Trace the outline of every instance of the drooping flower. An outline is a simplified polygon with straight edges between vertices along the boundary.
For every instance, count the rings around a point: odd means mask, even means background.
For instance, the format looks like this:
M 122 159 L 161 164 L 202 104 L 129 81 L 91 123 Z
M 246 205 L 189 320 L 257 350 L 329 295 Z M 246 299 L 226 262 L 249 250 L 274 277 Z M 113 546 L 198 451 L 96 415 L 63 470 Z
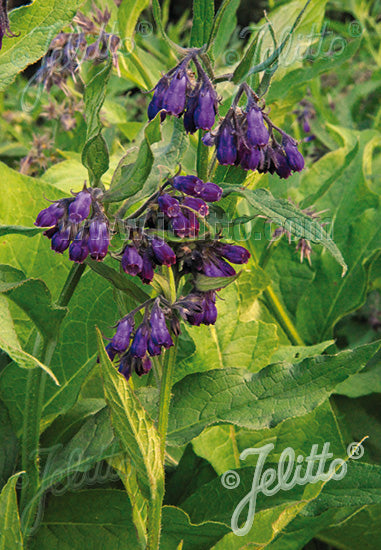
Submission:
M 146 323 L 143 322 L 138 328 L 135 334 L 133 341 L 131 345 L 130 352 L 132 356 L 143 358 L 146 355 L 147 351 L 149 335 L 149 328 Z
M 119 321 L 117 327 L 117 331 L 112 339 L 111 344 L 112 348 L 118 353 L 126 351 L 129 346 L 131 335 L 134 328 L 134 318 L 128 315 Z
M 159 208 L 164 214 L 170 218 L 174 218 L 181 213 L 179 201 L 174 197 L 166 193 L 159 196 L 158 200 Z
M 39 227 L 50 227 L 58 224 L 58 223 L 64 215 L 66 209 L 64 203 L 61 201 L 57 201 L 41 211 L 40 211 L 34 224 Z
M 86 219 L 89 215 L 92 202 L 92 197 L 90 193 L 87 189 L 85 189 L 78 193 L 74 201 L 70 203 L 69 210 L 69 221 L 72 223 L 79 223 Z
M 235 264 L 246 264 L 250 258 L 250 254 L 248 250 L 241 246 L 237 245 L 232 245 L 224 243 L 218 243 L 216 247 L 217 253 L 218 253 L 229 261 Z
M 99 215 L 90 220 L 89 229 L 88 249 L 92 258 L 93 259 L 98 261 L 103 260 L 107 253 L 110 239 L 108 224 L 104 216 Z
M 150 337 L 154 344 L 168 348 L 173 345 L 172 339 L 166 325 L 165 318 L 164 314 L 159 305 L 158 301 L 155 301 L 151 311 L 150 319 L 151 335 Z
M 74 239 L 70 245 L 69 250 L 69 259 L 77 263 L 83 263 L 89 254 L 88 244 L 88 232 L 81 229 L 77 234 Z
M 127 245 L 125 249 L 122 258 L 122 262 L 121 260 L 123 270 L 127 273 L 133 276 L 137 275 L 142 271 L 143 267 L 143 259 L 137 250 L 135 246 L 131 245 Z
M 152 249 L 154 257 L 156 261 L 159 265 L 165 265 L 170 266 L 176 263 L 176 257 L 175 253 L 171 247 L 163 240 L 158 238 L 153 238 L 151 242 Z

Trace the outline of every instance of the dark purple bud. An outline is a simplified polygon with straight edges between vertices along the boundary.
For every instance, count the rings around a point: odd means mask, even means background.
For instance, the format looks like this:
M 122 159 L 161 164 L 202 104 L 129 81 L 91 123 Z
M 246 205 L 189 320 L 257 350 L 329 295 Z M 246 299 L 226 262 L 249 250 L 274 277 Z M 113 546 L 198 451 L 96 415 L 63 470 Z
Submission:
M 72 223 L 80 223 L 89 216 L 92 200 L 91 195 L 88 190 L 84 190 L 79 192 L 74 201 L 70 203 L 69 210 L 69 221 Z
M 200 129 L 209 130 L 212 128 L 215 122 L 217 99 L 217 95 L 211 83 L 206 80 L 199 91 L 197 106 L 194 113 L 194 121 L 196 128 Z
M 50 227 L 56 225 L 65 213 L 65 209 L 61 202 L 55 202 L 48 207 L 40 211 L 34 224 L 39 227 Z
M 269 139 L 269 133 L 267 128 L 265 125 L 262 112 L 260 108 L 254 104 L 247 112 L 246 116 L 248 128 L 247 131 L 247 139 L 249 143 L 253 146 L 258 146 L 263 147 L 268 143 Z
M 88 236 L 84 234 L 83 230 L 80 230 L 77 234 L 74 240 L 71 244 L 69 250 L 69 256 L 70 260 L 79 263 L 83 263 L 89 254 L 88 246 L 87 241 L 88 243 Z
M 310 133 L 311 131 L 311 127 L 309 123 L 307 118 L 304 118 L 303 125 L 303 131 L 306 133 Z
M 282 141 L 283 146 L 286 154 L 287 160 L 291 170 L 300 172 L 304 167 L 304 159 L 302 154 L 298 151 L 297 144 L 290 139 L 284 137 Z
M 136 374 L 139 376 L 146 374 L 150 371 L 152 367 L 152 363 L 149 357 L 145 356 L 138 362 L 136 362 L 135 369 Z
M 157 356 L 161 354 L 161 346 L 154 343 L 152 339 L 149 339 L 148 343 L 148 347 L 147 347 L 149 355 L 152 356 Z
M 188 236 L 190 232 L 190 225 L 189 220 L 187 216 L 181 213 L 177 217 L 172 219 L 171 221 L 171 225 L 172 229 L 176 235 L 177 236 L 181 238 Z
M 207 182 L 202 185 L 195 185 L 195 194 L 199 197 L 205 201 L 210 202 L 216 202 L 221 200 L 223 189 L 216 184 L 211 182 Z
M 116 355 L 117 355 L 117 351 L 112 347 L 112 343 L 110 342 L 106 347 L 105 349 L 111 361 L 113 361 Z
M 176 70 L 171 80 L 168 88 L 164 96 L 163 107 L 168 113 L 178 117 L 184 111 L 186 100 L 186 94 L 188 83 L 188 78 L 186 74 L 186 69 L 181 66 Z
M 148 345 L 149 329 L 147 325 L 142 323 L 137 330 L 131 346 L 130 352 L 132 356 L 143 358 L 146 354 Z
M 116 332 L 111 342 L 113 348 L 116 352 L 120 353 L 126 351 L 129 345 L 132 332 L 134 328 L 134 317 L 128 316 L 120 320 L 118 324 Z
M 56 231 L 53 235 L 51 239 L 51 249 L 58 253 L 63 253 L 69 246 L 71 238 L 71 230 L 70 226 L 66 228 Z
M 144 284 L 148 284 L 153 280 L 154 276 L 154 265 L 150 255 L 148 251 L 147 251 L 143 254 L 142 261 L 143 259 L 143 264 L 141 272 L 140 271 L 139 276 Z
M 206 325 L 214 325 L 217 319 L 217 309 L 215 303 L 215 296 L 214 291 L 206 294 L 203 302 L 204 310 L 203 320 L 202 323 Z
M 88 248 L 92 258 L 98 261 L 103 260 L 107 253 L 110 239 L 109 234 L 108 225 L 103 217 L 95 217 L 90 222 L 89 231 Z
M 157 238 L 153 238 L 151 242 L 153 254 L 156 261 L 159 265 L 165 265 L 170 266 L 176 263 L 176 257 L 175 253 L 172 249 L 166 242 L 161 239 Z
M 220 164 L 225 165 L 234 165 L 237 157 L 236 137 L 234 133 L 234 130 L 230 121 L 225 121 L 221 127 L 217 137 L 216 142 L 217 158 Z
M 159 111 L 163 109 L 163 105 L 164 97 L 169 85 L 169 80 L 167 76 L 163 76 L 158 82 L 155 88 L 154 94 L 152 99 L 148 107 L 148 117 L 150 121 L 156 116 Z
M 184 116 L 184 127 L 187 133 L 193 134 L 197 129 L 194 120 L 194 113 L 197 106 L 198 97 L 197 96 L 197 91 L 195 91 L 188 99 Z
M 201 216 L 206 217 L 209 213 L 209 208 L 205 201 L 199 198 L 193 197 L 185 197 L 182 202 L 182 206 L 183 205 L 194 210 L 200 214 Z
M 127 382 L 131 376 L 134 359 L 129 353 L 126 354 L 122 356 L 118 369 L 118 371 L 126 378 Z
M 189 175 L 185 176 L 176 176 L 172 181 L 172 186 L 177 190 L 189 195 L 195 195 L 195 188 L 197 184 L 203 184 L 202 180 L 201 180 L 196 176 Z
M 216 248 L 218 253 L 229 261 L 235 264 L 243 264 L 247 263 L 251 255 L 248 250 L 241 246 L 222 243 L 218 243 Z
M 136 246 L 128 245 L 125 249 L 122 258 L 122 262 L 121 260 L 123 270 L 128 274 L 134 276 L 141 272 L 143 267 L 143 260 L 141 256 L 135 247 Z
M 206 276 L 211 277 L 226 277 L 235 275 L 236 273 L 233 267 L 229 265 L 226 261 L 221 258 L 216 258 L 213 260 L 209 260 L 204 262 L 203 267 L 203 271 Z
M 171 347 L 173 345 L 173 341 L 167 328 L 164 314 L 157 302 L 152 307 L 150 319 L 151 335 L 151 339 L 155 345 L 162 345 L 167 348 Z
M 276 148 L 273 153 L 273 160 L 275 167 L 275 171 L 281 179 L 287 179 L 291 174 L 291 168 L 286 157 L 283 153 L 280 148 Z
M 240 163 L 241 167 L 245 170 L 256 170 L 260 162 L 261 158 L 261 154 L 258 148 L 254 147 L 248 149 L 246 146 L 242 145 L 239 152 Z
M 211 132 L 207 132 L 202 138 L 202 143 L 203 141 L 204 145 L 209 146 L 209 147 L 214 145 L 216 140 L 216 137 L 211 134 Z
M 171 218 L 173 218 L 177 216 L 181 213 L 180 209 L 180 205 L 178 200 L 170 195 L 166 193 L 158 197 L 158 202 L 160 210 L 166 215 Z

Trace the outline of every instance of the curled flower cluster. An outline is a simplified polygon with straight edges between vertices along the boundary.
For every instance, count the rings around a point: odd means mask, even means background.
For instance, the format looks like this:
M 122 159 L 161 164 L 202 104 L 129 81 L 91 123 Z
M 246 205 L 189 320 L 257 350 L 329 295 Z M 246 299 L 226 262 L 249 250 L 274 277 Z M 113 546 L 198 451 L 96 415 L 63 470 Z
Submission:
M 196 57 L 197 53 L 192 53 L 186 56 L 182 62 L 163 76 L 158 82 L 154 89 L 154 95 L 148 107 L 148 116 L 151 121 L 162 110 L 161 119 L 164 120 L 167 114 L 173 115 L 179 117 L 184 113 L 184 127 L 187 133 L 193 133 L 198 129 L 210 130 L 213 126 L 217 112 L 218 100 L 217 94 L 212 83 L 201 66 Z M 191 60 L 195 63 L 198 75 L 197 81 L 194 84 L 193 77 L 188 67 Z
M 144 304 L 124 317 L 118 322 L 116 332 L 111 341 L 106 348 L 108 355 L 112 361 L 117 355 L 119 359 L 119 370 L 128 380 L 134 371 L 140 376 L 149 372 L 152 366 L 150 357 L 157 356 L 161 354 L 163 348 L 166 349 L 174 345 L 172 339 L 166 324 L 166 318 L 160 303 L 163 298 L 157 298 L 154 301 L 149 299 L 148 304 Z M 145 306 L 145 311 L 143 321 L 135 331 L 135 325 L 134 314 Z M 171 309 L 165 308 L 170 313 Z M 149 308 L 153 301 L 151 309 Z
M 304 160 L 302 155 L 298 150 L 296 141 L 282 130 L 274 126 L 267 114 L 265 114 L 258 104 L 258 96 L 244 83 L 240 88 L 231 108 L 223 120 L 215 130 L 206 134 L 203 138 L 204 145 L 215 146 L 217 158 L 221 165 L 239 165 L 245 170 L 256 170 L 261 173 L 277 173 L 280 178 L 288 178 L 295 171 L 301 171 L 304 167 Z M 247 104 L 244 110 L 238 107 L 238 102 L 243 92 L 247 94 Z M 277 141 L 274 135 L 274 129 L 281 135 L 281 144 Z
M 80 264 L 90 255 L 92 259 L 100 261 L 106 256 L 110 240 L 108 220 L 104 213 L 101 201 L 102 193 L 99 189 L 85 188 L 72 197 L 57 200 L 38 214 L 35 225 L 39 227 L 49 227 L 44 233 L 51 241 L 51 249 L 61 254 L 69 247 L 69 259 Z

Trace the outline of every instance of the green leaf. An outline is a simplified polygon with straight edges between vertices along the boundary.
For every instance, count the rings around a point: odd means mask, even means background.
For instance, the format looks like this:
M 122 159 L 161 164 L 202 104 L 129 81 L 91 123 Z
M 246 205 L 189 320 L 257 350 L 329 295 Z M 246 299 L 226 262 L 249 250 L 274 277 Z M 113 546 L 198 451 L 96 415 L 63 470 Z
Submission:
M 15 464 L 17 460 L 19 447 L 18 440 L 12 428 L 7 410 L 4 404 L 0 401 L 0 439 L 1 443 L 0 452 L 0 490 L 1 490 L 13 472 Z
M 15 489 L 20 473 L 18 473 L 10 478 L 0 494 L 0 550 L 23 550 L 23 543 L 20 525 L 20 520 L 18 511 L 16 491 Z
M 104 200 L 110 202 L 119 202 L 136 194 L 141 190 L 151 172 L 154 161 L 154 155 L 151 148 L 153 144 L 161 140 L 160 119 L 160 115 L 157 115 L 152 121 L 148 123 L 144 131 L 144 138 L 140 147 L 136 161 L 133 163 L 121 166 L 118 170 L 118 177 L 113 180 L 110 188 L 105 194 Z
M 214 16 L 214 0 L 193 0 L 193 11 L 192 28 L 190 42 L 190 47 L 201 47 L 207 43 L 212 29 Z
M 181 547 L 184 550 L 190 550 L 194 549 L 201 550 L 210 550 L 218 540 L 228 532 L 229 528 L 225 525 L 221 523 L 213 521 L 207 521 L 197 524 L 191 521 L 188 514 L 181 509 L 173 506 L 163 506 L 163 523 L 160 547 L 164 550 L 176 550 Z
M 109 155 L 107 146 L 105 140 L 101 134 L 103 128 L 100 119 L 100 111 L 105 99 L 107 85 L 111 74 L 112 64 L 110 60 L 105 65 L 97 66 L 95 73 L 85 87 L 84 102 L 85 100 L 85 116 L 87 127 L 86 141 L 82 151 L 82 162 L 88 169 L 91 184 L 97 184 L 102 176 L 109 168 Z
M 51 340 L 55 338 L 63 319 L 67 312 L 66 308 L 59 307 L 52 304 L 50 292 L 43 281 L 39 279 L 26 279 L 24 273 L 10 266 L 0 264 L 0 293 L 6 296 L 14 302 L 30 317 L 46 340 Z
M 125 452 L 129 455 L 136 470 L 139 484 L 143 493 L 152 502 L 162 497 L 164 489 L 164 473 L 160 458 L 160 440 L 154 425 L 126 380 L 111 363 L 105 351 L 100 333 L 98 332 L 98 345 L 104 383 L 105 397 L 110 409 L 113 426 L 120 440 Z
M 53 38 L 61 31 L 63 27 L 71 23 L 77 10 L 84 0 L 68 0 L 64 2 L 57 0 L 40 0 L 27 6 L 23 6 L 9 13 L 11 30 L 15 33 L 20 33 L 16 38 L 5 38 L 3 47 L 0 53 L 0 72 L 1 76 L 0 91 L 4 91 L 9 84 L 14 80 L 15 76 L 29 65 L 37 61 L 46 53 Z
M 149 0 L 122 0 L 118 10 L 118 25 L 120 34 L 123 41 L 126 45 L 127 51 L 129 52 L 133 51 L 133 38 L 136 25 L 141 12 L 149 6 Z
M 14 361 L 23 369 L 38 368 L 42 368 L 51 377 L 55 384 L 59 386 L 59 383 L 56 377 L 50 369 L 36 358 L 23 350 L 19 341 L 9 310 L 7 302 L 4 297 L 0 295 L 0 349 L 4 350 L 9 356 Z M 7 368 L 12 368 L 10 364 Z
M 232 276 L 226 277 L 208 277 L 204 275 L 198 274 L 195 280 L 195 287 L 200 291 L 205 292 L 218 289 L 224 288 L 236 280 L 240 275 L 240 273 L 236 273 L 238 274 Z
M 42 232 L 42 228 L 32 227 L 26 227 L 11 225 L 6 226 L 2 225 L 0 225 L 0 236 L 3 236 L 11 234 L 16 234 L 23 235 L 29 237 L 31 237 L 38 234 Z
M 283 227 L 293 235 L 299 238 L 304 238 L 313 243 L 318 243 L 323 245 L 343 268 L 342 275 L 343 277 L 347 270 L 347 266 L 340 251 L 333 241 L 321 225 L 315 220 L 300 210 L 287 200 L 274 198 L 268 190 L 264 189 L 260 189 L 252 190 L 247 189 L 243 190 L 235 190 L 234 192 L 246 198 L 249 203 L 259 212 L 263 214 L 269 219 L 280 226 Z
M 192 372 L 201 372 L 207 370 L 238 366 L 256 372 L 268 364 L 273 353 L 277 347 L 278 341 L 276 325 L 251 319 L 247 322 L 240 322 L 237 316 L 240 304 L 236 282 L 219 293 L 221 300 L 217 298 L 218 316 L 215 325 L 198 327 L 186 326 L 186 332 L 194 341 L 196 345 L 196 350 L 194 354 L 185 358 L 176 368 L 175 375 L 176 381 Z
M 321 354 L 329 347 L 335 343 L 334 339 L 311 346 L 280 346 L 278 350 L 273 354 L 272 359 L 271 357 L 272 362 L 279 362 L 283 361 L 292 362 L 298 362 L 303 360 L 307 358 L 313 357 Z M 350 380 L 351 378 L 347 379 Z
M 229 41 L 232 31 L 236 25 L 236 13 L 240 3 L 240 0 L 223 0 L 223 1 L 216 14 L 214 20 L 207 47 L 208 52 L 211 48 L 215 58 L 221 54 L 222 54 Z
M 132 520 L 131 506 L 128 497 L 124 491 L 113 489 L 89 489 L 69 493 L 49 499 L 48 504 L 44 512 L 39 528 L 34 535 L 30 543 L 31 550 L 51 550 L 58 545 L 60 550 L 82 550 L 86 548 L 103 548 L 110 550 L 125 548 L 133 550 L 143 550 L 137 539 Z
M 275 426 L 291 416 L 295 417 L 308 413 L 327 399 L 338 384 L 362 368 L 379 348 L 379 343 L 360 346 L 353 350 L 344 351 L 334 356 L 321 356 L 294 364 L 282 363 L 271 365 L 254 374 L 237 369 L 219 369 L 189 375 L 174 385 L 169 424 L 168 443 L 175 445 L 182 445 L 198 435 L 205 427 L 225 422 L 250 429 L 261 429 Z

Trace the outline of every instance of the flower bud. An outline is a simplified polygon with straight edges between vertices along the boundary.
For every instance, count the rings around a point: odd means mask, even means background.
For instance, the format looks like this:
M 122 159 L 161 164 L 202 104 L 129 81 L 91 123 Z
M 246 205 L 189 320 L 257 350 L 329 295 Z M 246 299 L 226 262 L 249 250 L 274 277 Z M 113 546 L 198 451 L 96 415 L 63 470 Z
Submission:
M 48 207 L 40 211 L 34 224 L 39 227 L 50 227 L 56 225 L 59 221 L 65 214 L 65 209 L 63 205 L 59 201 L 52 204 Z
M 89 254 L 88 245 L 87 246 L 88 236 L 84 236 L 83 230 L 80 230 L 71 244 L 69 250 L 69 256 L 70 260 L 79 263 L 83 263 Z
M 71 228 L 67 226 L 64 230 L 63 228 L 54 233 L 51 239 L 51 249 L 58 253 L 63 253 L 69 246 L 71 238 Z
M 176 263 L 176 256 L 174 252 L 170 246 L 166 242 L 161 239 L 157 238 L 153 238 L 151 242 L 153 254 L 156 261 L 159 265 L 163 265 L 163 264 L 168 266 L 172 265 Z
M 246 264 L 251 256 L 248 250 L 241 246 L 237 245 L 233 245 L 222 243 L 218 243 L 216 248 L 218 253 L 229 261 L 235 264 Z
M 159 196 L 158 201 L 159 207 L 162 212 L 168 217 L 173 218 L 177 216 L 181 213 L 180 209 L 180 205 L 178 200 L 170 195 L 165 193 Z
M 182 206 L 183 205 L 194 210 L 200 214 L 201 216 L 206 217 L 209 213 L 209 208 L 205 201 L 199 198 L 193 197 L 185 197 L 182 202 Z
M 211 182 L 207 182 L 202 185 L 195 185 L 195 193 L 199 197 L 205 201 L 210 202 L 216 202 L 221 200 L 223 189 L 216 184 Z
M 237 153 L 236 138 L 233 127 L 230 121 L 225 118 L 225 122 L 221 126 L 220 130 L 217 136 L 216 141 L 217 158 L 220 164 L 225 165 L 234 165 L 237 157 Z
M 250 145 L 263 147 L 268 143 L 269 139 L 269 133 L 267 128 L 265 125 L 262 112 L 258 106 L 254 104 L 246 113 L 246 118 L 248 127 L 247 132 L 247 139 Z
M 147 249 L 144 253 L 142 258 L 143 264 L 141 272 L 138 274 L 144 284 L 148 284 L 153 280 L 154 276 L 154 266 L 153 261 L 150 254 L 148 250 Z
M 134 326 L 134 320 L 132 316 L 127 316 L 120 320 L 117 327 L 117 330 L 111 342 L 112 347 L 116 352 L 120 353 L 126 351 L 129 345 L 130 341 L 131 334 L 133 330 Z
M 163 103 L 163 107 L 170 115 L 179 116 L 184 111 L 186 100 L 186 94 L 188 83 L 188 79 L 185 68 L 180 65 L 170 81 L 168 88 L 165 93 Z
M 148 107 L 148 116 L 149 120 L 154 119 L 158 112 L 163 109 L 163 103 L 165 95 L 169 85 L 169 80 L 167 76 L 163 76 L 158 82 L 155 88 L 154 94 L 152 99 Z M 165 116 L 161 118 L 164 120 Z
M 107 223 L 103 217 L 94 217 L 90 222 L 89 231 L 88 248 L 92 258 L 98 261 L 102 260 L 106 256 L 108 249 L 110 239 L 108 227 Z
M 143 358 L 146 354 L 148 345 L 149 331 L 148 326 L 144 323 L 142 323 L 137 330 L 135 336 L 131 345 L 130 352 L 132 356 Z
M 177 217 L 172 219 L 171 222 L 171 226 L 173 230 L 176 235 L 177 236 L 181 238 L 188 236 L 190 232 L 190 225 L 188 217 L 184 214 L 180 213 Z
M 125 249 L 122 258 L 121 264 L 124 271 L 128 274 L 134 276 L 141 272 L 143 267 L 143 260 L 141 256 L 135 247 L 136 246 L 128 245 Z
M 69 221 L 72 223 L 80 223 L 89 216 L 91 206 L 92 202 L 91 194 L 85 189 L 78 193 L 74 201 L 70 203 L 69 210 Z
M 167 328 L 164 314 L 160 307 L 156 301 L 153 306 L 151 312 L 150 321 L 151 333 L 151 340 L 157 345 L 162 345 L 167 348 L 173 345 L 173 341 Z
M 177 176 L 172 180 L 172 184 L 173 188 L 179 191 L 189 195 L 195 195 L 195 186 L 198 184 L 203 184 L 202 180 L 201 180 L 196 176 L 190 175 L 185 176 Z
M 304 167 L 304 159 L 302 154 L 298 151 L 297 144 L 290 139 L 284 137 L 282 141 L 283 146 L 286 154 L 287 160 L 291 170 L 300 172 Z
M 217 99 L 217 95 L 210 81 L 206 80 L 202 86 L 198 95 L 197 107 L 195 108 L 194 115 L 194 121 L 196 129 L 210 130 L 213 126 L 215 122 Z

